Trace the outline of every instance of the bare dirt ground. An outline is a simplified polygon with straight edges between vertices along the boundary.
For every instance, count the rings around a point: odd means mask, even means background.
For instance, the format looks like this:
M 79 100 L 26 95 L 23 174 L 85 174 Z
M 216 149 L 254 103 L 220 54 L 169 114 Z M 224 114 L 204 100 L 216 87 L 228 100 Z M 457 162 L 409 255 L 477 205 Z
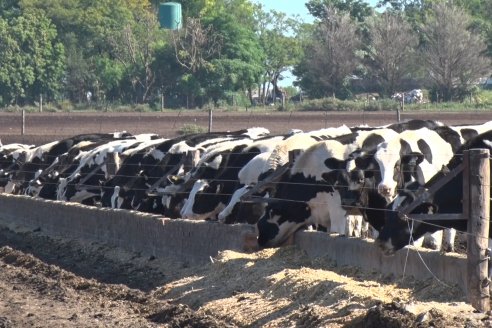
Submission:
M 442 284 L 434 280 L 422 281 L 394 276 L 390 273 L 368 272 L 352 267 L 338 267 L 324 259 L 311 260 L 297 248 L 268 249 L 251 254 L 224 251 L 206 265 L 194 266 L 161 258 L 151 258 L 112 247 L 87 241 L 55 239 L 45 235 L 40 231 L 27 231 L 3 224 L 0 219 L 0 328 L 9 327 L 492 327 L 490 315 L 476 313 L 465 302 L 465 294 L 455 287 Z M 120 114 L 106 113 L 74 114 L 44 113 L 28 114 L 26 118 L 26 135 L 20 136 L 20 114 L 0 113 L 0 137 L 3 142 L 22 142 L 38 144 L 81 133 L 127 130 L 132 133 L 154 132 L 164 136 L 173 136 L 183 124 L 196 124 L 206 126 L 207 113 L 155 114 Z M 265 126 L 275 133 L 281 133 L 293 128 L 308 130 L 344 124 L 351 126 L 360 124 L 379 125 L 395 122 L 393 113 L 249 113 L 226 113 L 214 116 L 214 130 L 232 130 L 255 126 Z M 405 118 L 437 119 L 449 124 L 481 123 L 492 119 L 492 112 L 474 113 L 417 113 Z
M 0 327 L 358 327 L 491 327 L 492 321 L 488 315 L 476 313 L 464 301 L 464 295 L 455 287 L 445 285 L 434 280 L 422 281 L 374 272 L 365 272 L 353 267 L 338 267 L 322 259 L 309 260 L 303 252 L 294 247 L 263 250 L 252 254 L 224 251 L 206 265 L 194 266 L 159 258 L 151 258 L 106 245 L 78 240 L 67 240 L 51 238 L 40 231 L 27 231 L 1 223 L 0 228 Z
M 5 143 L 22 141 L 37 144 L 83 133 L 108 132 L 125 130 L 133 134 L 144 133 L 156 133 L 164 137 L 173 137 L 185 125 L 193 124 L 208 130 L 208 113 L 201 111 L 187 111 L 183 112 L 145 113 L 107 113 L 103 112 L 91 113 L 29 113 L 25 115 L 24 136 L 21 135 L 22 127 L 22 120 L 21 113 L 0 113 L 0 139 Z M 285 133 L 292 129 L 300 129 L 307 131 L 328 127 L 335 127 L 344 124 L 348 126 L 355 126 L 365 124 L 372 126 L 388 124 L 396 122 L 396 114 L 392 112 L 271 112 L 260 111 L 247 112 L 218 112 L 213 114 L 212 130 L 217 131 L 237 130 L 251 127 L 260 126 L 270 129 L 271 133 Z M 448 124 L 464 124 L 481 123 L 492 120 L 492 111 L 482 111 L 478 112 L 403 112 L 400 120 L 417 119 L 429 119 L 438 120 Z

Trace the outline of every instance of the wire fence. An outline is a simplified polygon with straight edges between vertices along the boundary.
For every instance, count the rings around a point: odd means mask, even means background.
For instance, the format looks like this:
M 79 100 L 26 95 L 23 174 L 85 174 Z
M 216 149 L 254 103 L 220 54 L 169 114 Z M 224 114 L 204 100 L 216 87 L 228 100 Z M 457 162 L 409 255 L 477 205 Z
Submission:
M 63 167 L 66 171 L 60 170 L 61 176 L 68 180 L 68 184 L 75 185 L 80 188 L 86 188 L 91 190 L 100 191 L 99 196 L 103 191 L 110 192 L 114 186 L 109 181 L 121 180 L 120 188 L 126 181 L 125 192 L 134 192 L 155 193 L 155 196 L 165 196 L 158 191 L 168 183 L 152 185 L 152 182 L 160 181 L 168 175 L 170 169 L 176 168 L 176 163 L 171 164 L 165 161 L 155 161 L 151 163 L 133 162 L 130 154 L 128 158 L 120 158 L 122 167 L 136 173 L 126 174 L 115 170 L 114 174 L 108 174 L 107 166 L 115 164 L 106 162 L 89 166 L 77 166 L 77 162 L 67 163 Z M 331 183 L 314 176 L 321 177 L 321 165 L 313 171 L 313 166 L 299 164 L 303 162 L 289 162 L 286 158 L 287 165 L 292 168 L 295 163 L 296 173 L 304 173 L 306 180 L 301 182 L 290 181 L 288 176 L 294 172 L 289 170 L 282 178 L 268 181 L 269 187 L 278 190 L 289 187 L 300 189 L 311 188 L 317 191 L 332 192 L 344 189 L 350 189 L 353 185 L 348 180 L 340 179 L 335 183 Z M 246 165 L 239 162 L 227 162 L 228 156 L 245 156 L 251 159 L 254 154 L 248 154 L 229 150 L 222 153 L 218 152 L 217 155 L 223 155 L 225 159 L 217 168 L 217 175 L 211 179 L 205 179 L 207 183 L 216 183 L 229 186 L 219 192 L 209 192 L 207 189 L 200 191 L 200 195 L 213 197 L 231 199 L 235 191 L 242 185 L 238 178 L 232 178 L 224 173 L 233 171 L 235 175 Z M 39 170 L 49 170 L 54 171 L 57 167 L 52 163 L 58 156 L 44 155 L 43 162 L 35 163 L 29 163 L 30 168 L 19 163 L 17 170 L 8 173 L 21 177 L 25 175 L 35 180 Z M 297 204 L 303 206 L 333 206 L 332 202 L 327 202 L 314 198 L 309 200 L 295 199 L 287 197 L 278 197 L 282 193 L 273 193 L 271 197 L 253 196 L 253 200 L 267 203 L 272 201 L 283 203 L 287 208 L 289 204 Z M 447 229 L 449 225 L 436 221 L 430 221 L 413 217 L 410 214 L 404 218 L 411 232 L 417 224 L 430 226 L 437 230 Z M 382 208 L 365 205 L 352 205 L 342 204 L 340 199 L 340 205 L 346 210 L 354 209 L 362 212 L 366 211 L 379 212 L 382 218 L 389 213 L 399 212 L 399 209 Z M 192 182 L 198 179 L 204 178 L 197 167 L 188 166 L 187 177 Z M 377 193 L 377 185 L 360 183 L 354 192 L 364 192 L 369 191 Z M 377 174 L 382 175 L 381 169 L 377 169 L 377 163 L 373 161 L 374 166 L 361 171 L 373 177 L 377 183 Z M 148 184 L 153 186 L 143 188 L 132 185 L 132 179 L 139 179 L 145 173 Z M 460 231 L 461 235 L 478 240 L 485 240 L 490 238 L 466 231 Z M 343 164 L 340 168 L 329 169 L 329 171 L 341 176 L 351 174 Z M 397 172 L 396 176 L 401 179 L 404 175 L 413 174 L 416 170 L 405 170 L 403 165 Z M 439 159 L 444 162 L 448 162 L 452 158 L 448 155 L 444 156 L 438 153 L 433 153 L 433 160 Z M 104 182 L 88 183 L 87 175 L 92 175 L 98 179 L 109 176 Z M 176 196 L 188 196 L 192 188 L 172 191 Z M 42 181 L 39 187 L 48 186 L 58 186 L 59 182 Z M 459 161 L 463 161 L 465 154 L 454 154 L 453 157 Z M 421 259 L 425 266 L 435 279 L 440 280 Z M 400 152 L 388 153 L 396 158 L 400 157 Z M 413 242 L 413 233 L 410 234 L 409 245 Z M 75 179 L 75 173 L 81 173 L 82 177 Z M 435 167 L 434 173 L 441 172 L 441 168 Z M 406 190 L 403 188 L 396 188 L 396 193 Z M 176 157 L 185 156 L 185 153 L 176 153 Z M 481 185 L 486 188 L 491 188 L 490 183 Z M 40 174 L 41 179 L 48 172 L 44 172 Z M 348 158 L 341 158 L 341 163 Z M 490 216 L 483 219 L 490 221 Z M 460 189 L 453 192 L 461 193 Z M 369 154 L 369 159 L 375 154 Z M 463 222 L 469 219 L 463 217 Z M 30 183 L 25 180 L 19 182 Z M 303 198 L 307 195 L 299 195 Z M 240 201 L 240 205 L 246 203 Z M 260 180 L 258 184 L 264 183 Z
M 351 184 L 344 184 L 339 182 L 332 184 L 323 181 L 303 182 L 281 181 L 270 181 L 269 184 L 274 186 L 278 189 L 279 186 L 290 186 L 331 188 L 336 191 L 339 188 L 350 188 Z M 23 170 L 23 165 L 18 169 L 11 172 L 15 175 L 22 176 L 22 174 L 30 175 L 34 175 L 35 171 L 45 169 L 51 165 L 60 156 L 52 156 L 44 154 L 42 158 L 44 162 L 39 163 L 29 162 L 30 170 Z M 123 159 L 122 163 L 126 168 L 131 167 L 138 168 L 140 172 L 147 170 L 150 172 L 157 169 L 164 172 L 168 169 L 175 167 L 175 164 L 171 165 L 163 165 L 159 162 L 151 164 L 137 163 L 128 163 Z M 376 211 L 385 212 L 394 211 L 389 209 L 377 208 L 365 206 L 356 206 L 344 205 L 345 208 L 352 208 L 365 211 L 369 210 Z M 237 188 L 241 183 L 236 179 L 224 179 L 219 175 L 212 180 L 217 183 L 224 183 L 235 184 Z M 110 179 L 117 180 L 139 179 L 137 175 L 117 174 L 110 175 Z M 231 197 L 235 190 L 233 185 L 233 191 L 229 193 L 218 193 L 200 192 L 201 195 L 224 197 Z M 269 200 L 274 200 L 289 203 L 301 203 L 305 205 L 306 201 L 291 199 L 270 197 Z M 84 183 L 77 186 L 81 187 L 85 187 L 93 189 L 102 188 L 110 188 L 114 186 L 101 184 L 93 185 Z M 220 168 L 222 171 L 233 170 L 241 170 L 245 165 L 231 165 L 227 164 Z M 438 225 L 438 224 L 412 218 L 408 218 L 410 220 L 444 229 L 447 227 Z M 146 175 L 145 178 L 151 181 L 162 179 L 166 173 L 158 175 Z M 137 188 L 130 186 L 126 191 L 137 191 L 146 192 L 153 191 L 148 188 Z M 245 155 L 245 152 L 234 152 L 228 151 L 222 154 L 229 156 L 235 155 Z M 365 169 L 364 172 L 371 173 L 381 173 L 381 170 L 375 169 Z M 72 170 L 65 175 L 61 172 L 64 178 L 72 178 L 74 173 Z M 346 169 L 335 169 L 329 171 L 347 174 Z M 375 188 L 361 185 L 357 191 L 361 191 Z M 329 204 L 318 201 L 309 201 L 313 204 L 324 206 Z M 57 182 L 44 181 L 41 185 L 58 185 Z M 191 190 L 184 191 L 176 191 L 175 194 L 187 195 Z M 413 171 L 400 170 L 399 174 L 413 173 Z M 106 172 L 100 171 L 101 172 L 91 173 L 100 177 Z M 77 163 L 67 163 L 66 165 L 73 169 Z M 76 179 L 72 181 L 68 181 L 68 184 L 77 184 Z M 463 157 L 463 154 L 455 154 L 454 157 Z M 395 192 L 405 191 L 401 188 L 397 188 Z M 75 173 L 80 173 L 80 167 L 76 168 Z M 438 158 L 439 154 L 433 154 L 433 158 Z M 400 156 L 399 152 L 389 155 Z M 305 167 L 297 167 L 298 170 L 311 167 Z M 192 179 L 200 179 L 200 176 L 196 176 Z M 44 177 L 46 174 L 41 173 L 40 177 Z M 184 154 L 175 154 L 173 155 L 184 156 Z M 156 185 L 154 191 L 158 188 Z M 490 188 L 490 185 L 485 186 Z M 23 181 L 24 183 L 29 181 Z

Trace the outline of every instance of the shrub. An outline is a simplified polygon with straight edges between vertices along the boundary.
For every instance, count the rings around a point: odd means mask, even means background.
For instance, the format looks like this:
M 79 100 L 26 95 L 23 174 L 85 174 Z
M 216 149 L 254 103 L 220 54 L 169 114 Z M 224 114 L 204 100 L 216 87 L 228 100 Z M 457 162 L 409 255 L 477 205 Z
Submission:
M 72 102 L 68 100 L 63 100 L 59 102 L 58 103 L 58 109 L 61 111 L 65 112 L 69 112 L 73 110 L 74 108 L 74 106 Z
M 312 111 L 379 111 L 383 110 L 388 111 L 397 110 L 398 103 L 393 100 L 389 99 L 378 100 L 374 101 L 367 101 L 341 100 L 329 97 L 331 98 L 314 99 L 308 100 L 300 103 L 296 106 L 299 110 Z
M 183 135 L 199 133 L 203 133 L 207 131 L 207 129 L 201 126 L 194 124 L 185 124 L 178 130 L 178 134 Z

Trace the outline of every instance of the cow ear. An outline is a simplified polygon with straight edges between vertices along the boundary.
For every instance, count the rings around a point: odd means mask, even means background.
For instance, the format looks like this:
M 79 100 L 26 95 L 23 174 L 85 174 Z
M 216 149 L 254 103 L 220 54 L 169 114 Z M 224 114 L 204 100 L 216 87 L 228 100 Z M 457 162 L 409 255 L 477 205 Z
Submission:
M 334 158 L 329 158 L 325 160 L 324 163 L 326 167 L 332 170 L 336 170 L 341 168 L 340 161 Z

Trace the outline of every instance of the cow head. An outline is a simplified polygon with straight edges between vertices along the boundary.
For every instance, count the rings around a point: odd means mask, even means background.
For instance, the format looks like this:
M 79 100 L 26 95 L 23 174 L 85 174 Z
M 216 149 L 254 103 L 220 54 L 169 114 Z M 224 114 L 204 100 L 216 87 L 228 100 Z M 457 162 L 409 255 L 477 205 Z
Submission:
M 214 181 L 210 182 L 199 179 L 195 183 L 184 206 L 181 211 L 181 217 L 184 219 L 189 219 L 200 220 L 209 218 L 210 219 L 216 219 L 217 214 L 226 206 L 221 200 L 223 195 L 221 193 L 223 188 L 222 183 Z
M 410 145 L 402 139 L 398 139 L 391 142 L 384 142 L 377 146 L 377 150 L 374 157 L 378 164 L 381 177 L 381 181 L 378 186 L 378 192 L 390 201 L 396 196 L 398 189 L 415 180 L 417 180 L 421 185 L 425 184 L 419 170 L 419 164 L 423 161 L 424 157 L 421 153 L 412 151 Z
M 428 232 L 434 232 L 441 229 L 434 225 L 429 225 L 424 222 L 415 220 L 407 219 L 406 216 L 401 215 L 399 211 L 414 200 L 416 196 L 412 193 L 406 192 L 402 192 L 390 205 L 393 210 L 385 212 L 385 223 L 376 241 L 383 254 L 388 256 L 392 255 L 397 251 L 406 246 L 411 244 Z M 424 202 L 412 211 L 412 214 L 433 214 L 437 212 L 437 206 L 431 202 Z
M 291 202 L 284 200 L 271 200 L 264 214 L 257 222 L 258 238 L 258 245 L 261 247 L 275 247 L 280 245 L 286 241 L 293 233 L 303 226 L 307 224 L 307 220 L 310 216 L 310 210 L 306 203 L 300 202 Z

